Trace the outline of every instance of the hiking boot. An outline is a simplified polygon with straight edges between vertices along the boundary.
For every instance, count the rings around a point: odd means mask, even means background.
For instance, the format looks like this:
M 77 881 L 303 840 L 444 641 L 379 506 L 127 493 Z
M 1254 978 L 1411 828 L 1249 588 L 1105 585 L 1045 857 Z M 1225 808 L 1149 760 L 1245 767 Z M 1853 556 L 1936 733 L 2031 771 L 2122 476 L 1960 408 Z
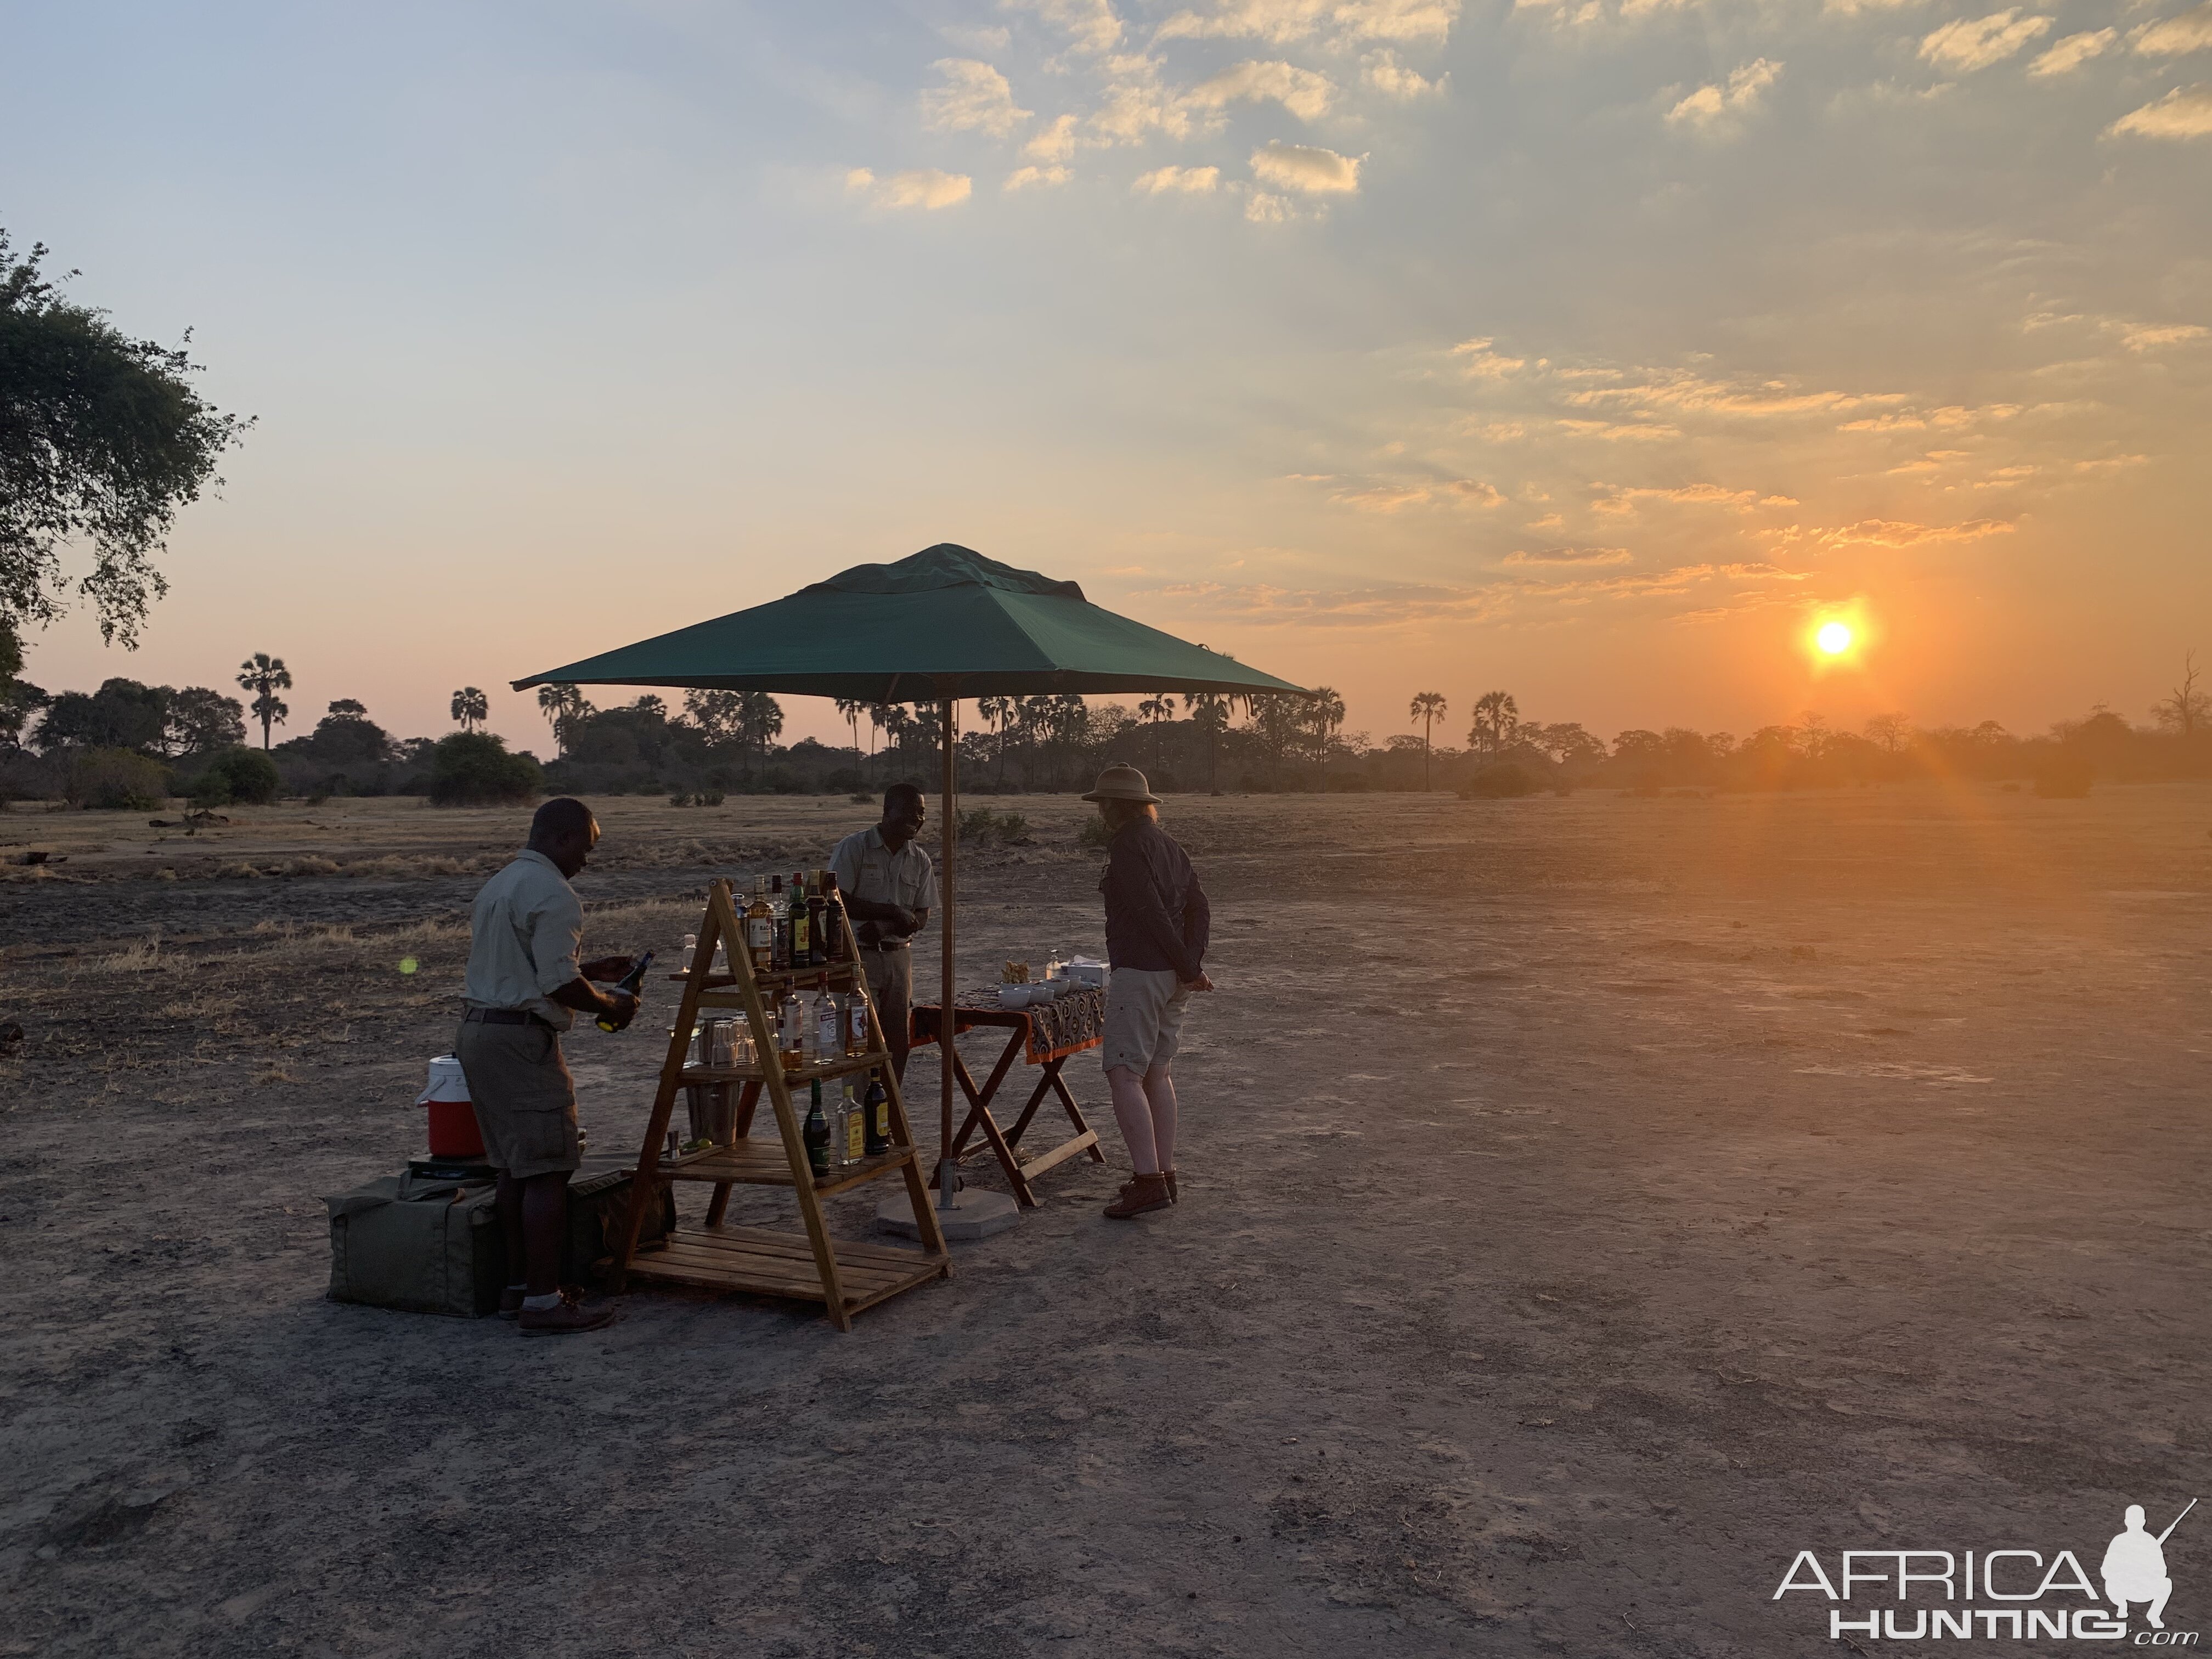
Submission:
M 1161 1172 L 1165 1184 L 1170 1203 L 1179 1202 L 1176 1173 L 1174 1170 L 1170 1169 Z
M 1155 1210 L 1168 1207 L 1174 1202 L 1164 1177 L 1157 1174 L 1139 1174 L 1122 1186 L 1115 1200 L 1104 1208 L 1103 1214 L 1109 1218 L 1128 1218 Z
M 522 1310 L 526 1293 L 526 1288 L 520 1286 L 502 1287 L 498 1309 L 498 1316 L 509 1321 L 516 1319 Z M 559 1288 L 562 1294 L 571 1301 L 580 1300 L 583 1291 L 580 1285 L 563 1285 Z
M 525 1307 L 518 1314 L 518 1323 L 524 1335 L 576 1334 L 598 1329 L 615 1322 L 618 1310 L 606 1302 L 587 1309 L 582 1303 L 579 1293 L 564 1288 L 560 1304 L 552 1309 L 535 1310 Z

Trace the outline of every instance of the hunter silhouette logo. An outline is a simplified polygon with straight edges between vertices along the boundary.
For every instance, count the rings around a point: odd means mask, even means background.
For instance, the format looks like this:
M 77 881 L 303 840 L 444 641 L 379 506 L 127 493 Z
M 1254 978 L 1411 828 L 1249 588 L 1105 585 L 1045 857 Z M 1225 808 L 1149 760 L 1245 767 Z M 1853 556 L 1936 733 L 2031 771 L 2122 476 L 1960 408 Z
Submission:
M 2145 1532 L 2145 1512 L 2142 1505 L 2130 1505 L 2124 1512 L 2124 1530 L 2112 1539 L 2103 1559 L 2100 1571 L 2107 1598 L 2113 1603 L 2118 1617 L 2124 1621 L 2131 1601 L 2148 1601 L 2147 1620 L 2153 1629 L 2164 1629 L 2163 1613 L 2172 1588 L 2163 1555 L 2163 1544 L 2197 1502 L 2194 1498 L 2164 1531 L 2154 1537 Z
M 1772 1595 L 1778 1602 L 1793 1592 L 1809 1592 L 1830 1602 L 1828 1637 L 1837 1642 L 1856 1637 L 1899 1641 L 2069 1639 L 2156 1648 L 2197 1646 L 2199 1632 L 2166 1630 L 2164 1614 L 2174 1588 L 2164 1547 L 2198 1501 L 2193 1498 L 2159 1534 L 2148 1531 L 2143 1505 L 2126 1506 L 2123 1530 L 2111 1538 L 2098 1568 L 2101 1592 L 2075 1552 L 2004 1547 L 1955 1552 L 1940 1549 L 1844 1550 L 1832 1577 L 1815 1551 L 1800 1550 Z M 2130 1607 L 2141 1608 L 2146 1628 L 2130 1631 Z

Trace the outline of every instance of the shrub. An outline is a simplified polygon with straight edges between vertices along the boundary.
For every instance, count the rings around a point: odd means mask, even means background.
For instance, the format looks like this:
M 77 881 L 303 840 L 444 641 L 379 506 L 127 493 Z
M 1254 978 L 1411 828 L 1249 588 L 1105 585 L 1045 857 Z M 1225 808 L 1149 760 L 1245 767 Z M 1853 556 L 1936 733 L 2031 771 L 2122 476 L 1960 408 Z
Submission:
M 1464 799 L 1507 799 L 1528 796 L 1538 792 L 1540 784 L 1524 768 L 1512 762 L 1501 762 L 1481 769 L 1462 784 L 1458 793 Z
M 2093 764 L 2085 757 L 2067 752 L 2047 757 L 2036 769 L 2034 778 L 2034 792 L 2038 797 L 2051 799 L 2082 799 L 2089 795 L 2094 780 Z
M 1000 844 L 1013 844 L 1028 839 L 1029 823 L 1024 815 L 1012 812 L 999 813 L 988 806 L 958 812 L 957 837 L 963 841 L 995 842 Z
M 192 786 L 192 804 L 205 809 L 235 803 L 266 805 L 276 799 L 282 781 L 276 763 L 268 755 L 241 745 L 217 751 L 207 760 Z
M 158 762 L 129 750 L 97 747 L 79 751 L 70 757 L 64 783 L 64 799 L 71 805 L 110 810 L 150 811 L 160 809 L 167 795 L 169 779 L 167 768 Z
M 1112 838 L 1111 833 L 1102 817 L 1091 817 L 1083 821 L 1078 831 L 1079 847 L 1103 850 L 1108 847 Z
M 446 805 L 523 802 L 532 799 L 543 792 L 544 776 L 538 761 L 527 755 L 508 753 L 502 738 L 490 733 L 459 732 L 442 738 L 433 750 L 428 794 L 433 803 Z

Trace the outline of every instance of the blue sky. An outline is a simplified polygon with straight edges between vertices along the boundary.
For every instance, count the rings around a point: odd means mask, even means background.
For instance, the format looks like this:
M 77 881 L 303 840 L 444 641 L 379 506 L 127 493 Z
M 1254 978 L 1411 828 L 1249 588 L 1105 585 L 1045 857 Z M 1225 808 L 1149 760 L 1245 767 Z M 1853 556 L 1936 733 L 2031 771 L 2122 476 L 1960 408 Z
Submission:
M 1352 727 L 1399 732 L 1413 691 L 1511 689 L 1532 718 L 1746 729 L 1814 707 L 1839 724 L 1884 709 L 2031 728 L 2102 700 L 2139 720 L 2191 645 L 2212 646 L 2206 414 L 2212 354 L 2212 4 L 1455 3 L 1453 0 L 1032 0 L 1018 5 L 11 6 L 0 74 L 0 223 L 83 270 L 72 289 L 140 334 L 192 337 L 212 398 L 260 422 L 171 544 L 173 588 L 134 657 L 104 649 L 82 617 L 38 640 L 30 672 L 49 687 L 133 677 L 216 684 L 250 650 L 283 653 L 299 678 L 293 728 L 345 695 L 404 732 L 438 731 L 453 685 L 493 689 L 497 726 L 542 747 L 543 725 L 505 680 L 945 538 L 1082 581 L 1097 599 L 1348 698 Z M 1840 609 L 1874 641 L 1852 671 L 1816 678 L 1802 647 L 1808 620 Z M 842 729 L 794 700 L 793 730 Z

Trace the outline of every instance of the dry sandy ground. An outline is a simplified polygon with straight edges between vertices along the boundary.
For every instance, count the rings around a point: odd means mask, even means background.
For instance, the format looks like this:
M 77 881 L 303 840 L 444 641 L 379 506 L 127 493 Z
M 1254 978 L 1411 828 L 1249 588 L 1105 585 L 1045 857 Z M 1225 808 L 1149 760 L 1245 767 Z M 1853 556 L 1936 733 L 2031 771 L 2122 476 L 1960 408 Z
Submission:
M 1178 1068 L 1188 1111 L 1179 1209 L 1123 1225 L 1097 1215 L 1119 1170 L 1079 1161 L 1046 1177 L 1047 1206 L 842 1335 L 799 1307 L 649 1291 L 603 1337 L 528 1343 L 505 1323 L 409 1316 L 326 1302 L 324 1196 L 396 1168 L 417 1145 L 422 1060 L 447 1046 L 473 874 L 515 841 L 522 817 L 374 802 L 276 810 L 188 844 L 119 817 L 8 814 L 0 841 L 70 855 L 0 886 L 0 1012 L 28 1032 L 1 1071 L 1 1352 L 10 1474 L 0 1489 L 0 1653 L 34 1655 L 728 1654 L 1744 1655 L 1836 1653 L 1818 1596 L 1771 1598 L 1796 1550 L 2021 1547 L 2096 1559 L 2129 1502 L 2163 1521 L 2212 1482 L 2203 1410 L 2212 789 L 2172 786 L 2057 803 L 1986 788 L 1700 799 L 1220 799 L 1173 805 L 1217 904 L 1216 978 Z M 611 802 L 604 866 L 585 877 L 595 949 L 672 945 L 705 874 L 805 862 L 866 811 L 840 802 L 741 802 L 717 811 Z M 1075 804 L 1024 799 L 1038 844 L 988 860 L 963 933 L 969 969 L 1099 943 L 1092 858 L 1074 847 Z M 596 1146 L 635 1136 L 658 1044 L 643 1033 L 572 1043 Z M 2200 1510 L 2170 1541 L 2175 1629 L 2212 1626 L 2212 1521 Z M 356 873 L 207 874 L 319 858 Z M 1078 1092 L 1108 1120 L 1096 1071 L 1078 1061 Z

